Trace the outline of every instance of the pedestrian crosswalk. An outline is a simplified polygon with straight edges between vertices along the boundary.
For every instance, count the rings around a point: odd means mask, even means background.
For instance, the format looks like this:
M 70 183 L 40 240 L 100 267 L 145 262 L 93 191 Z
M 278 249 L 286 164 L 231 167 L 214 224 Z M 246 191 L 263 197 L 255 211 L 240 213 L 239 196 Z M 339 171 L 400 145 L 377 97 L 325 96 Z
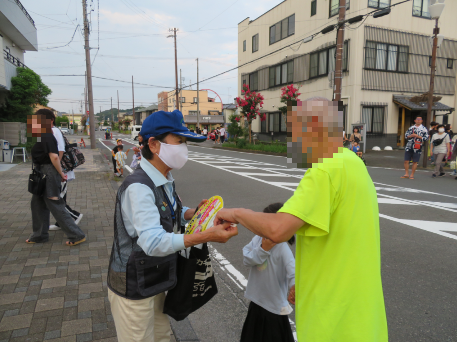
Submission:
M 412 188 L 402 187 L 382 183 L 374 182 L 378 195 L 378 202 L 380 206 L 380 217 L 403 224 L 444 236 L 453 239 L 457 240 L 457 223 L 447 222 L 424 221 L 416 219 L 415 211 L 419 207 L 426 207 L 435 209 L 450 213 L 457 213 L 457 196 L 446 195 Z M 193 151 L 189 151 L 189 160 L 201 164 L 228 172 L 260 182 L 291 191 L 295 191 L 301 179 L 307 169 L 288 168 L 284 165 L 250 160 L 238 157 L 234 157 Z M 402 212 L 414 219 L 397 218 L 390 215 L 383 214 L 383 211 L 389 212 L 389 206 L 406 206 Z M 408 198 L 405 194 L 414 194 L 416 195 L 414 200 Z M 430 198 L 437 199 L 437 201 L 430 201 Z M 443 198 L 446 198 L 446 202 L 443 202 Z

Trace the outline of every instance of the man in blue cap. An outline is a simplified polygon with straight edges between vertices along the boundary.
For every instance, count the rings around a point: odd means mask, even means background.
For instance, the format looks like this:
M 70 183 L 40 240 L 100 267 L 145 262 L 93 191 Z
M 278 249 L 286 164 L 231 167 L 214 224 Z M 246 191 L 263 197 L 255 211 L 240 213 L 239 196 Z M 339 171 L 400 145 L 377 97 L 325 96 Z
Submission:
M 175 190 L 174 180 L 170 172 L 173 169 L 182 169 L 188 158 L 187 141 L 200 142 L 206 141 L 206 137 L 190 132 L 184 125 L 182 113 L 176 110 L 171 112 L 158 111 L 145 119 L 139 134 L 142 138 L 142 157 L 139 168 L 125 179 L 118 191 L 115 210 L 114 238 L 108 273 L 108 295 L 119 342 L 131 341 L 142 342 L 169 342 L 171 331 L 168 317 L 163 312 L 166 291 L 174 287 L 176 280 L 176 268 L 177 252 L 186 248 L 206 242 L 217 242 L 224 243 L 237 234 L 237 228 L 228 224 L 221 224 L 203 232 L 189 235 L 182 234 L 185 225 L 193 216 L 196 210 L 183 206 Z M 204 199 L 197 208 L 205 203 Z

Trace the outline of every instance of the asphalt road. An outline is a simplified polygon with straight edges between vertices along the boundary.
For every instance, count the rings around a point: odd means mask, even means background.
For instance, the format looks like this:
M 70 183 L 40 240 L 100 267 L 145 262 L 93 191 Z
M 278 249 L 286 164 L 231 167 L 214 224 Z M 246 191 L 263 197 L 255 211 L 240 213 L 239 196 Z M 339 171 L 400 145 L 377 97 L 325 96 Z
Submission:
M 421 341 L 434 342 L 457 341 L 457 190 L 457 180 L 448 176 L 433 180 L 429 171 L 418 171 L 414 180 L 400 179 L 404 172 L 399 164 L 399 170 L 367 167 L 377 189 L 380 212 L 382 267 L 382 274 L 390 341 L 399 342 Z M 290 197 L 304 173 L 304 170 L 288 169 L 286 158 L 204 148 L 191 145 L 189 149 L 189 161 L 182 170 L 172 172 L 175 179 L 177 190 L 185 205 L 194 207 L 204 198 L 219 195 L 223 198 L 225 207 L 242 207 L 260 211 L 270 203 L 286 201 Z M 243 295 L 245 283 L 250 271 L 242 265 L 242 247 L 251 240 L 253 234 L 240 225 L 239 235 L 226 244 L 213 244 L 212 254 L 218 283 L 219 293 L 210 303 L 189 317 L 195 332 L 202 341 L 233 342 L 239 339 L 248 304 Z M 126 140 L 127 148 L 133 141 Z M 294 313 L 289 317 L 294 321 Z

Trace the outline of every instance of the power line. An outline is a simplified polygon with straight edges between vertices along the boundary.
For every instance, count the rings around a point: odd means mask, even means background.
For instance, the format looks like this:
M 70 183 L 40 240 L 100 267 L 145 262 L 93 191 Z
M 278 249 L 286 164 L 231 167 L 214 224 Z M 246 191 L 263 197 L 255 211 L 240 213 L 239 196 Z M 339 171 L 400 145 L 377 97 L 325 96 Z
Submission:
M 65 47 L 69 45 L 73 40 L 77 30 L 79 26 L 79 24 L 78 24 L 75 29 L 72 36 L 70 41 L 66 44 L 62 46 L 50 47 L 45 49 L 45 50 L 49 50 L 59 48 Z
M 47 75 L 42 75 L 40 76 L 47 77 L 77 77 L 86 76 L 84 75 L 66 74 L 67 75 L 61 74 L 63 75 L 54 75 L 51 74 Z M 118 82 L 127 83 L 131 84 L 133 82 L 129 81 L 125 81 L 116 79 L 102 77 L 96 76 L 92 76 L 92 78 L 102 79 L 105 80 L 109 80 Z M 161 86 L 148 84 L 142 83 L 134 82 L 134 84 L 142 85 L 151 87 L 162 88 L 166 88 L 175 89 L 175 87 Z

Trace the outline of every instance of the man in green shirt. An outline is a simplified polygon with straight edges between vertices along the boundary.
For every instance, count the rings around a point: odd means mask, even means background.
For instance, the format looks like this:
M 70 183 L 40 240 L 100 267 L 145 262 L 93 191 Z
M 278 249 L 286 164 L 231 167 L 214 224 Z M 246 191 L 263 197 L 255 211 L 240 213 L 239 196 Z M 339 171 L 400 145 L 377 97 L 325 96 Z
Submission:
M 381 278 L 379 215 L 375 187 L 362 161 L 355 153 L 342 147 L 342 114 L 335 103 L 323 98 L 312 98 L 288 108 L 289 157 L 300 167 L 309 167 L 294 194 L 277 214 L 257 213 L 247 209 L 224 209 L 217 214 L 216 225 L 223 221 L 239 223 L 257 235 L 267 238 L 277 243 L 287 241 L 292 235 L 297 234 L 296 259 L 296 283 L 295 294 L 297 334 L 299 341 L 326 342 L 388 342 L 388 334 Z

